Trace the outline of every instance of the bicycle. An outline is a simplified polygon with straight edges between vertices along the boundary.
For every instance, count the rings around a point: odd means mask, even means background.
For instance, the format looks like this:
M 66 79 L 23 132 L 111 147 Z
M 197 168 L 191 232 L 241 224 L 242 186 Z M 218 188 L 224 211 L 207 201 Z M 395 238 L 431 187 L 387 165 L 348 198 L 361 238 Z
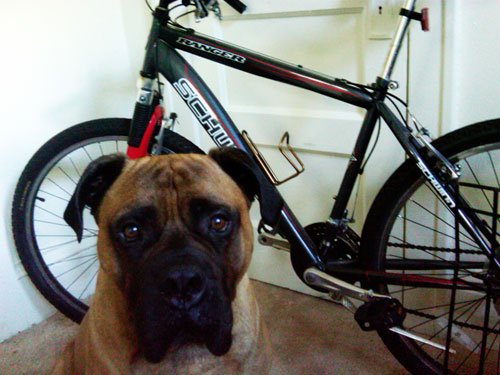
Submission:
M 290 250 L 292 265 L 299 278 L 311 287 L 327 293 L 355 312 L 355 318 L 363 330 L 376 330 L 387 347 L 406 369 L 414 374 L 471 373 L 498 373 L 500 350 L 496 341 L 500 333 L 499 242 L 499 194 L 500 118 L 467 126 L 432 141 L 414 117 L 407 121 L 401 113 L 394 113 L 384 101 L 398 99 L 387 91 L 394 85 L 391 74 L 410 21 L 419 20 L 426 28 L 427 12 L 415 12 L 415 0 L 406 0 L 383 71 L 371 87 L 317 73 L 186 29 L 170 17 L 173 0 L 162 0 L 154 12 L 141 77 L 142 82 L 132 120 L 117 118 L 95 120 L 73 126 L 52 138 L 37 151 L 24 170 L 17 185 L 12 210 L 13 231 L 18 252 L 26 271 L 40 292 L 58 309 L 79 323 L 87 308 L 86 300 L 91 294 L 98 266 L 95 251 L 96 223 L 86 226 L 80 243 L 61 216 L 79 176 L 90 161 L 106 153 L 126 152 L 131 158 L 164 153 L 204 152 L 188 140 L 171 130 L 176 115 L 164 116 L 160 75 L 170 82 L 218 147 L 236 147 L 248 153 L 262 186 L 259 196 L 262 220 L 259 226 L 259 242 Z M 202 79 L 177 51 L 177 49 L 256 75 L 303 88 L 365 109 L 366 114 L 329 219 L 303 227 L 277 191 L 275 185 L 280 183 L 247 133 L 240 132 Z M 360 236 L 350 229 L 346 208 L 357 178 L 369 157 L 368 147 L 379 120 L 383 118 L 409 157 L 386 182 L 372 204 Z M 198 19 L 220 11 L 216 0 L 182 0 L 182 5 L 193 5 Z M 292 147 L 284 149 L 289 137 L 285 133 L 280 146 L 299 174 L 303 168 Z M 238 0 L 224 0 L 242 13 L 246 6 Z M 84 222 L 91 223 L 92 219 L 88 211 Z M 360 300 L 362 304 L 356 307 L 350 299 Z

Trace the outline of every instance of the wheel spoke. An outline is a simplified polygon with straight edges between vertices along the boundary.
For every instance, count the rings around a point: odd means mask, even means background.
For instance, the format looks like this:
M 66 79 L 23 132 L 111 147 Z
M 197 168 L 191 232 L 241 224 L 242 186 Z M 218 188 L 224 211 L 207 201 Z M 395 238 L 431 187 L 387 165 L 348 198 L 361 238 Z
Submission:
M 98 273 L 98 271 L 96 271 L 83 290 L 80 294 L 78 298 L 81 299 L 82 299 L 92 282 L 94 281 Z
M 432 216 L 433 217 L 446 226 L 451 229 L 454 229 L 454 226 L 447 222 L 439 216 L 428 209 L 418 202 L 413 199 L 410 200 L 410 201 Z M 462 231 L 461 230 L 460 235 L 461 237 L 465 237 L 470 240 L 474 241 L 472 237 L 469 236 L 466 232 Z
M 129 131 L 130 120 L 111 119 L 106 121 L 98 120 L 78 125 L 56 136 L 40 149 L 27 165 L 22 175 L 31 177 L 18 180 L 13 206 L 13 229 L 18 249 L 23 246 L 22 251 L 18 251 L 23 263 L 33 264 L 35 266 L 27 270 L 27 274 L 47 298 L 52 302 L 57 302 L 57 307 L 65 314 L 76 321 L 80 321 L 85 311 L 86 301 L 79 301 L 92 293 L 97 276 L 98 262 L 96 247 L 97 230 L 93 219 L 88 220 L 88 210 L 84 213 L 87 224 L 83 229 L 82 241 L 78 242 L 74 231 L 63 218 L 64 211 L 85 168 L 97 157 L 125 149 Z
M 496 186 L 500 188 L 500 181 L 498 176 L 497 171 L 494 165 L 492 157 L 490 152 L 487 153 L 490 163 L 490 164 L 494 174 L 496 182 Z
M 56 186 L 62 191 L 64 192 L 70 197 L 72 196 L 72 192 L 70 192 L 65 189 L 52 179 L 48 177 L 47 180 L 48 181 L 49 181 Z
M 76 187 L 77 183 L 64 169 L 59 166 L 57 168 L 72 182 Z
M 77 256 L 71 258 L 67 258 L 53 262 L 47 264 L 48 266 L 52 266 L 68 262 L 73 262 L 73 261 L 81 259 L 96 258 L 96 254 L 91 254 L 87 255 Z
M 51 221 L 35 219 L 34 222 L 39 223 L 53 225 L 67 228 L 68 226 L 67 224 L 52 222 Z
M 64 242 L 53 245 L 48 246 L 43 248 L 40 248 L 39 250 L 42 254 L 46 254 L 46 253 L 58 248 L 71 244 L 74 244 L 78 242 L 77 239 L 75 239 L 73 240 Z
M 481 303 L 481 301 L 475 301 L 471 306 L 460 315 L 457 319 L 468 312 L 469 310 L 473 309 L 473 311 L 471 315 L 478 309 Z M 449 322 L 448 321 L 448 325 L 445 325 L 438 331 L 432 336 L 428 340 L 433 340 L 434 338 L 448 329 Z M 440 352 L 436 357 L 436 359 L 439 359 L 443 354 L 443 352 Z M 442 315 L 442 317 L 450 314 L 449 313 L 448 311 Z M 474 305 L 476 305 L 475 309 Z
M 486 354 L 486 358 L 488 358 L 488 357 L 495 345 L 495 343 L 497 340 L 499 336 L 500 335 L 496 335 L 493 340 Z M 498 329 L 496 328 L 500 327 L 500 321 L 498 321 L 493 328 L 494 329 Z
M 51 267 L 51 266 L 62 263 L 72 261 L 79 259 L 84 259 L 90 257 L 96 257 L 96 245 L 95 245 L 82 249 L 81 249 L 59 260 L 51 262 L 52 263 L 47 263 L 47 266 Z M 88 250 L 94 250 L 92 254 L 84 255 L 79 255 L 82 253 Z
M 454 239 L 456 238 L 454 236 L 435 229 L 427 225 L 420 223 L 415 220 L 413 220 L 406 218 L 402 218 L 401 216 L 401 219 L 416 225 L 422 228 L 433 232 L 437 235 L 441 235 L 447 238 L 455 240 Z M 460 243 L 462 243 L 468 246 L 479 248 L 476 244 L 460 240 Z M 465 236 L 467 238 L 471 240 L 473 240 L 469 237 Z
M 76 236 L 73 234 L 69 234 L 65 235 L 61 234 L 51 234 L 53 235 L 46 234 L 48 235 L 42 234 L 38 234 L 37 237 L 42 237 L 42 238 L 47 237 L 60 238 L 62 237 L 71 238 Z M 91 237 L 95 237 L 93 236 L 82 236 L 82 239 Z
M 73 167 L 75 172 L 79 179 L 81 176 L 81 175 L 72 157 L 70 155 L 68 158 Z
M 54 193 L 50 193 L 42 189 L 41 188 L 39 192 L 50 196 L 61 200 L 65 202 L 69 202 L 69 199 L 61 197 L 61 196 L 53 194 Z
M 64 221 L 63 217 L 62 216 L 40 206 L 36 205 L 35 207 L 38 209 L 42 210 L 42 211 L 47 213 L 63 221 Z
M 99 141 L 98 145 L 101 153 L 101 156 L 105 156 L 103 155 L 105 154 L 103 149 L 102 146 L 102 145 Z
M 410 327 L 409 329 L 411 330 L 426 324 L 435 320 L 443 317 L 449 314 L 449 310 L 442 313 L 442 314 L 434 316 L 423 322 Z M 460 308 L 455 307 L 455 310 L 459 310 L 463 308 L 467 308 L 467 310 L 463 313 L 465 314 L 471 308 L 470 305 L 472 305 L 472 307 L 476 304 L 480 305 L 481 301 L 474 300 L 476 301 L 472 301 L 466 302 L 468 303 L 463 306 L 459 307 Z M 429 307 L 421 308 L 415 311 L 422 311 L 424 310 L 435 309 L 435 307 L 431 306 Z M 455 319 L 458 321 L 458 318 L 462 316 L 461 314 L 460 316 Z M 431 339 L 436 336 L 434 335 L 435 336 L 431 336 Z
M 57 274 L 56 277 L 58 279 L 72 271 L 85 265 L 91 262 L 95 261 L 94 257 L 93 259 L 88 259 L 69 269 L 64 271 L 64 272 Z M 66 289 L 69 289 L 69 287 L 66 287 Z
M 478 178 L 476 174 L 470 165 L 469 161 L 467 160 L 465 160 L 466 163 L 473 177 L 473 178 L 477 185 L 482 185 Z M 493 206 L 491 202 L 485 192 L 484 189 L 480 189 L 486 201 L 491 209 L 493 209 Z
M 65 288 L 69 290 L 74 284 L 77 281 L 95 264 L 98 260 L 97 258 L 94 258 L 91 264 L 82 271 L 67 287 Z
M 442 374 L 446 372 L 444 367 L 448 360 L 449 373 L 465 375 L 482 373 L 482 357 L 484 361 L 484 373 L 491 373 L 495 368 L 500 369 L 500 302 L 500 276 L 491 269 L 488 257 L 464 226 L 457 228 L 454 213 L 442 200 L 440 195 L 426 179 L 408 171 L 409 162 L 397 170 L 387 186 L 379 194 L 365 224 L 370 230 L 367 238 L 362 239 L 383 259 L 368 260 L 376 265 L 373 271 L 390 273 L 393 277 L 375 279 L 371 282 L 376 291 L 390 294 L 401 301 L 406 311 L 406 316 L 403 326 L 409 331 L 439 343 L 451 339 L 451 348 L 457 352 L 445 359 L 447 352 L 395 335 L 383 339 L 398 355 L 402 363 L 419 363 L 425 371 L 419 367 L 420 373 Z M 498 128 L 479 142 L 469 142 L 475 146 L 466 147 L 468 137 L 477 137 L 473 129 L 466 132 L 457 131 L 462 150 L 449 156 L 453 164 L 463 164 L 458 184 L 461 197 L 482 222 L 481 234 L 495 247 L 499 237 L 497 230 L 500 219 L 497 209 L 497 199 L 500 195 L 499 151 L 500 147 L 500 120 L 494 124 Z M 418 283 L 419 277 L 459 283 L 444 289 L 442 283 Z M 446 146 L 453 149 L 457 140 L 450 137 Z M 391 270 L 395 270 L 405 276 L 404 281 L 395 277 Z M 384 222 L 380 222 L 381 217 L 389 218 Z M 393 285 L 380 285 L 384 281 Z M 459 243 L 459 255 L 455 248 Z M 455 299 L 450 299 L 451 294 L 455 294 Z
M 454 262 L 453 260 L 449 260 L 439 256 L 427 250 L 419 250 L 422 251 L 422 252 L 432 256 L 437 259 L 449 264 L 450 264 L 450 269 L 454 268 L 453 267 Z M 463 272 L 461 273 L 466 275 L 464 276 L 478 277 L 478 274 L 464 269 L 460 269 L 460 272 Z M 470 283 L 465 280 L 459 277 L 459 281 L 465 283 L 469 284 Z M 400 239 L 396 239 L 401 241 L 403 241 Z M 404 259 L 408 259 L 410 258 L 406 258 Z M 451 275 L 452 274 L 448 275 L 451 276 Z

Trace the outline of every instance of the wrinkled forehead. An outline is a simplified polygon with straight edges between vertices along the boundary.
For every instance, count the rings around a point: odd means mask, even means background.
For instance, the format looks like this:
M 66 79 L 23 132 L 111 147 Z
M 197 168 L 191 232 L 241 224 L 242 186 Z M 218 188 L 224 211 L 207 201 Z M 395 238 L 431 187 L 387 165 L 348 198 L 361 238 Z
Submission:
M 209 156 L 194 154 L 174 154 L 143 158 L 128 162 L 117 182 L 116 188 L 120 190 L 120 196 L 129 196 L 129 200 L 155 200 L 165 197 L 169 199 L 184 200 L 184 197 L 193 197 L 206 196 L 219 203 L 236 206 L 245 202 L 240 190 L 228 175 L 227 176 Z

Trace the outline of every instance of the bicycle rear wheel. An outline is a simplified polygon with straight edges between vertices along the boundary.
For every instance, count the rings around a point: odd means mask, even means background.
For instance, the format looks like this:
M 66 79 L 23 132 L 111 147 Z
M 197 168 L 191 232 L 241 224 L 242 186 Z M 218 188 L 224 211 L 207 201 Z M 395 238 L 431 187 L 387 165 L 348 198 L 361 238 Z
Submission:
M 117 152 L 126 152 L 130 119 L 111 118 L 90 121 L 76 125 L 56 135 L 39 149 L 26 166 L 16 186 L 12 209 L 12 228 L 17 251 L 28 276 L 46 299 L 65 315 L 76 322 L 80 322 L 88 308 L 87 303 L 95 288 L 96 276 L 99 265 L 96 252 L 97 226 L 88 209 L 84 213 L 85 226 L 82 241 L 78 242 L 74 232 L 63 219 L 63 213 L 78 181 L 86 166 L 92 161 L 104 155 Z M 164 142 L 164 153 L 202 152 L 199 148 L 186 139 L 168 130 Z
M 458 287 L 453 287 L 455 251 L 455 218 L 411 161 L 406 161 L 389 179 L 379 193 L 370 210 L 363 230 L 361 254 L 366 263 L 367 268 L 382 273 L 405 274 L 404 285 L 394 285 L 373 281 L 366 286 L 383 293 L 388 293 L 401 301 L 407 313 L 403 328 L 445 346 L 449 330 L 451 337 L 451 348 L 457 352 L 448 356 L 447 371 L 444 351 L 386 331 L 378 332 L 384 343 L 404 366 L 414 374 L 485 374 L 500 373 L 500 289 L 497 284 L 498 274 L 489 290 L 485 285 L 483 279 L 489 267 L 489 261 L 468 233 L 461 226 L 458 235 L 460 253 L 459 258 Z M 479 215 L 494 234 L 488 241 L 496 243 L 500 240 L 498 228 L 500 223 L 498 204 L 500 188 L 500 120 L 492 120 L 465 127 L 440 138 L 433 143 L 452 163 L 461 165 L 460 193 L 472 208 L 480 211 Z M 456 295 L 452 303 L 452 292 Z

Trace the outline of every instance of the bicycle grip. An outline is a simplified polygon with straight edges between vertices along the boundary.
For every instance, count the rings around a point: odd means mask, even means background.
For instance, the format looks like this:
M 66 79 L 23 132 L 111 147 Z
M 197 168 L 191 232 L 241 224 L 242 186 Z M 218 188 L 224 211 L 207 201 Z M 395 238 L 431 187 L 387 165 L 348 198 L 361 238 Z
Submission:
M 225 0 L 226 3 L 234 9 L 241 14 L 242 13 L 246 10 L 247 6 L 242 2 L 239 0 Z

